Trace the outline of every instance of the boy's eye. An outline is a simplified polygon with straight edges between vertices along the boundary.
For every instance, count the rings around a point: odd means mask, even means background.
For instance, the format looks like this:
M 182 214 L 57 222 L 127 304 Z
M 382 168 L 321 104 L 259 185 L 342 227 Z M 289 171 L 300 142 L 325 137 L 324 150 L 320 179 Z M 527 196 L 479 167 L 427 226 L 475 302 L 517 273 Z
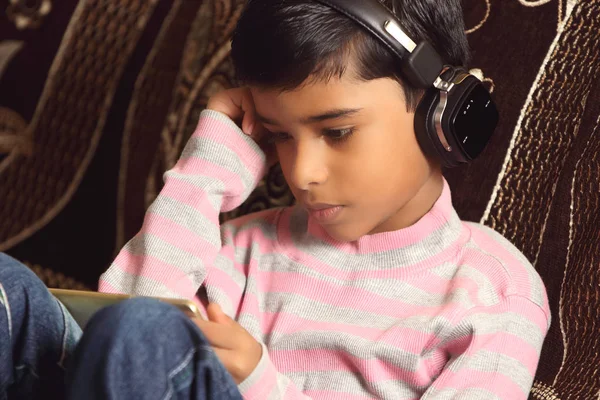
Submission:
M 327 129 L 323 131 L 323 135 L 334 142 L 339 143 L 350 138 L 350 137 L 354 132 L 354 128 L 346 128 L 342 129 Z M 283 132 L 270 132 L 269 141 L 275 143 L 280 142 L 284 142 L 292 138 L 290 134 Z
M 324 135 L 333 140 L 337 142 L 340 142 L 349 139 L 350 137 L 354 132 L 354 128 L 345 128 L 343 129 L 328 129 L 324 131 Z
M 281 142 L 289 140 L 291 137 L 288 133 L 282 132 L 270 132 L 269 139 L 272 142 Z

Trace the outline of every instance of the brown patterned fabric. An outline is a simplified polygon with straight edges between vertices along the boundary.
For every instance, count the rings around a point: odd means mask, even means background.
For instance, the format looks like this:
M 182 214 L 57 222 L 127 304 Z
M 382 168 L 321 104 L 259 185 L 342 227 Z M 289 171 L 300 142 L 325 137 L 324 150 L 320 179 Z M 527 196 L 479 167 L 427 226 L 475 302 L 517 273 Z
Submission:
M 138 230 L 146 208 L 160 190 L 162 173 L 174 164 L 212 92 L 234 85 L 228 40 L 245 0 L 72 0 L 0 1 L 0 53 L 0 249 L 37 266 L 33 269 L 50 285 L 92 288 L 120 246 Z M 535 265 L 547 286 L 553 319 L 530 398 L 535 399 L 598 399 L 600 394 L 600 316 L 600 182 L 600 72 L 600 2 L 579 0 L 463 0 L 470 42 L 474 53 L 473 66 L 482 69 L 495 94 L 502 115 L 498 131 L 483 156 L 471 165 L 446 172 L 457 210 L 464 219 L 485 222 L 512 240 Z M 222 219 L 293 202 L 279 168 L 275 167 L 244 205 Z
M 26 264 L 44 283 L 47 287 L 52 288 L 56 288 L 76 290 L 82 290 L 87 291 L 91 290 L 89 287 L 77 281 L 70 277 L 68 277 L 63 274 L 41 266 L 39 265 L 32 265 L 26 262 Z
M 480 30 L 471 35 L 471 43 L 475 50 L 476 61 L 496 83 L 496 95 L 502 111 L 502 122 L 495 140 L 482 159 L 468 167 L 448 172 L 448 177 L 454 190 L 455 203 L 460 214 L 474 220 L 479 220 L 499 231 L 519 247 L 534 264 L 547 286 L 553 321 L 542 355 L 531 397 L 535 399 L 597 399 L 600 394 L 599 348 L 600 318 L 600 215 L 598 211 L 600 152 L 598 125 L 600 116 L 599 72 L 600 54 L 600 2 L 552 2 L 543 6 L 526 8 L 515 1 L 492 7 L 489 18 Z M 473 6 L 468 18 L 473 22 L 477 7 Z

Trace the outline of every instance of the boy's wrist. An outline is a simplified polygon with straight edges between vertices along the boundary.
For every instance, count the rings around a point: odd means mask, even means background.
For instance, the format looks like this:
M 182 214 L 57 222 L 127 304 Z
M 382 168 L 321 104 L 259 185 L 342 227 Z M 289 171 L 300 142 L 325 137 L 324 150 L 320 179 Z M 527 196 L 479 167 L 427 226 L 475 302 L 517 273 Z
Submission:
M 260 343 L 262 350 L 261 356 L 256 366 L 244 380 L 238 383 L 238 388 L 240 392 L 246 400 L 246 396 L 251 390 L 255 395 L 255 385 L 260 384 L 264 376 L 269 373 L 269 369 L 274 368 L 270 361 L 266 346 L 262 343 Z M 252 397 L 257 399 L 266 398 L 270 388 L 264 387 L 264 391 L 258 391 L 262 393 L 257 396 Z

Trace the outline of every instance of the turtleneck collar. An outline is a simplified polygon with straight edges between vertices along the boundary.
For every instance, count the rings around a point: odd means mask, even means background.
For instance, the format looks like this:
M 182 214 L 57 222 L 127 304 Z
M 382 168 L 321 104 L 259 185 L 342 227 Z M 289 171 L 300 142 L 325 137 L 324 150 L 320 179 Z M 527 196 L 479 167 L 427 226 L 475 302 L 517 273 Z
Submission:
M 377 264 L 372 267 L 384 268 L 418 264 L 440 264 L 444 258 L 456 255 L 457 251 L 468 239 L 468 233 L 453 208 L 450 189 L 445 179 L 442 193 L 429 212 L 411 226 L 399 230 L 366 235 L 353 242 L 340 242 L 331 238 L 318 222 L 309 216 L 305 209 L 298 206 L 283 213 L 280 228 L 280 239 L 290 239 L 292 246 L 302 254 L 324 260 L 338 259 L 345 254 L 360 264 Z M 289 233 L 285 234 L 286 229 Z

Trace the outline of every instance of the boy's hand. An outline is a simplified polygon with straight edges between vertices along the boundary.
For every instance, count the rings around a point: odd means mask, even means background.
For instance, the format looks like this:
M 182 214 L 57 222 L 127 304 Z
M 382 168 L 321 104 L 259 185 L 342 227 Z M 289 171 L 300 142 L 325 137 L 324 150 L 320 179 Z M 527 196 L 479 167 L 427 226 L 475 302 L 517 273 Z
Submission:
M 262 347 L 244 328 L 235 321 L 226 315 L 217 304 L 211 303 L 207 308 L 208 321 L 196 318 L 192 319 L 203 333 L 222 363 L 233 377 L 236 383 L 239 384 L 245 380 L 255 369 L 262 355 Z
M 244 133 L 252 137 L 265 153 L 267 157 L 267 165 L 270 167 L 277 163 L 277 157 L 273 146 L 265 137 L 265 130 L 256 117 L 255 106 L 250 89 L 242 87 L 221 91 L 210 98 L 207 105 L 207 109 L 217 111 L 226 115 L 238 124 Z

